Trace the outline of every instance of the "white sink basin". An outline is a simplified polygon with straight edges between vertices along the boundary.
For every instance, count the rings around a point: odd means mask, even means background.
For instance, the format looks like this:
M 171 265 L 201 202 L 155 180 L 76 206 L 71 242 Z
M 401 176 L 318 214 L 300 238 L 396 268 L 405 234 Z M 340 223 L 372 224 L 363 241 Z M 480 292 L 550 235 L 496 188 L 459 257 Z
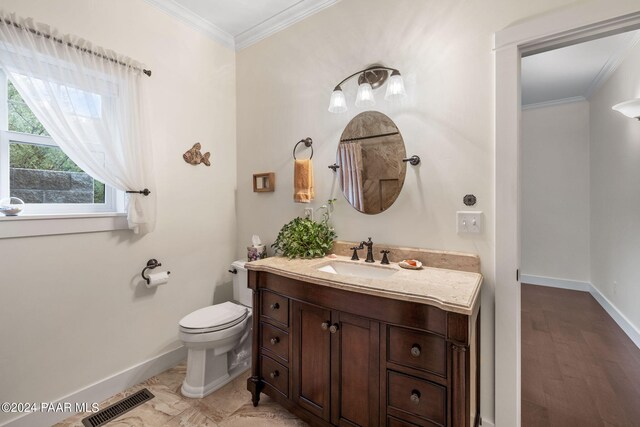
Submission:
M 389 277 L 395 274 L 397 270 L 390 268 L 367 264 L 333 261 L 318 268 L 317 270 L 323 272 L 340 275 L 365 278 L 380 279 Z

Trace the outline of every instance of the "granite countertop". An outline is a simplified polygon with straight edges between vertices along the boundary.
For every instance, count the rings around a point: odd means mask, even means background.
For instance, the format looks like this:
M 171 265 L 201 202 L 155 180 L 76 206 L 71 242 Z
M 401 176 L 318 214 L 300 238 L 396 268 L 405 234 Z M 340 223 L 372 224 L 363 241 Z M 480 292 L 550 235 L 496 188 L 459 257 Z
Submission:
M 363 261 L 351 261 L 349 257 L 338 255 L 329 255 L 323 258 L 307 259 L 290 259 L 278 256 L 246 263 L 246 269 L 277 274 L 286 277 L 325 286 L 356 292 L 431 305 L 447 311 L 471 315 L 479 302 L 479 297 L 483 276 L 479 273 L 430 267 L 423 267 L 419 270 L 402 269 L 395 261 L 389 265 L 369 264 L 370 268 L 394 269 L 396 273 L 386 278 L 368 278 L 328 273 L 317 269 L 332 262 L 367 264 Z

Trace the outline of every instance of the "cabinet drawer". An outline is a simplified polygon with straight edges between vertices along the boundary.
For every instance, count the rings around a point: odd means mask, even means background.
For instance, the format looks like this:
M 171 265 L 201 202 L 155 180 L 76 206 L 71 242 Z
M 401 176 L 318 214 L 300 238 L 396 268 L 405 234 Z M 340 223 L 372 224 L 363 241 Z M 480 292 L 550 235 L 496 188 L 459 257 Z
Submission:
M 288 369 L 279 363 L 267 356 L 261 354 L 260 359 L 260 370 L 263 381 L 269 384 L 288 398 Z
M 280 329 L 265 323 L 260 322 L 261 345 L 262 347 L 272 352 L 281 358 L 287 363 L 289 359 L 289 337 L 288 333 Z
M 446 425 L 446 388 L 430 382 L 406 375 L 391 371 L 387 371 L 388 379 L 387 402 L 388 406 L 417 416 L 433 422 L 440 425 Z
M 288 298 L 282 296 L 269 291 L 263 290 L 262 293 L 261 313 L 265 318 L 274 320 L 288 327 L 289 308 L 288 305 Z
M 444 339 L 436 335 L 398 327 L 389 326 L 388 361 L 402 365 L 431 372 L 446 378 L 447 369 L 446 344 Z

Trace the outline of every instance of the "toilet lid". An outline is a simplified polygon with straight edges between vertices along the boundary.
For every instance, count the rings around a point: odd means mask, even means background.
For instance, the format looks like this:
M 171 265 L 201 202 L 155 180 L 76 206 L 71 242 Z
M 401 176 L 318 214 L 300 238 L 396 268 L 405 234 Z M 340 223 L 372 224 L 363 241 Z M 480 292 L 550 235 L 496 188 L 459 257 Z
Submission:
M 227 328 L 239 323 L 247 317 L 248 311 L 246 307 L 230 302 L 226 302 L 221 304 L 205 307 L 195 311 L 182 318 L 179 322 L 179 326 L 183 328 L 195 330 L 219 330 Z

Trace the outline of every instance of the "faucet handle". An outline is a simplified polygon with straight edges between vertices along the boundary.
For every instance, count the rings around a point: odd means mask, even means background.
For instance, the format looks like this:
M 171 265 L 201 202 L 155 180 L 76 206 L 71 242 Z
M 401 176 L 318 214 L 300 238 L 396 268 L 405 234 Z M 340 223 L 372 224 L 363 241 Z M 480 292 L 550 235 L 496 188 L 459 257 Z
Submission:
M 349 249 L 353 250 L 353 254 L 351 260 L 358 261 L 359 259 L 357 251 L 363 248 L 361 247 L 356 246 Z
M 381 264 L 390 264 L 389 260 L 387 255 L 391 252 L 388 250 L 381 250 L 380 253 L 383 254 L 383 257 L 381 261 Z

